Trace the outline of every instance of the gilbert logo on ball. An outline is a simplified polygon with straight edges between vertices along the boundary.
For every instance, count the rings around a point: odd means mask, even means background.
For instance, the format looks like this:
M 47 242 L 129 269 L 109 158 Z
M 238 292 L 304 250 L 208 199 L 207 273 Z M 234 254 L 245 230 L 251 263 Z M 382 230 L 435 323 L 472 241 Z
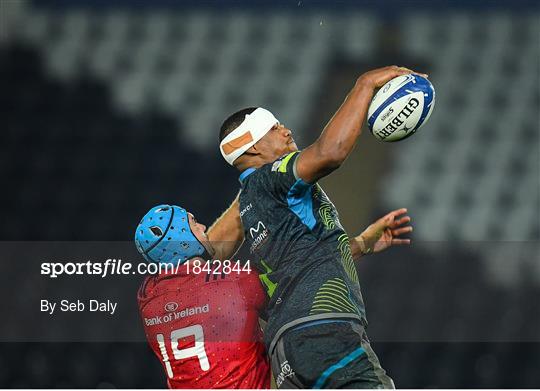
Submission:
M 388 142 L 395 142 L 411 136 L 426 122 L 432 113 L 435 102 L 435 92 L 432 84 L 424 77 L 414 74 L 409 74 L 392 79 L 381 88 L 374 97 L 368 109 L 368 126 L 372 134 L 380 140 Z

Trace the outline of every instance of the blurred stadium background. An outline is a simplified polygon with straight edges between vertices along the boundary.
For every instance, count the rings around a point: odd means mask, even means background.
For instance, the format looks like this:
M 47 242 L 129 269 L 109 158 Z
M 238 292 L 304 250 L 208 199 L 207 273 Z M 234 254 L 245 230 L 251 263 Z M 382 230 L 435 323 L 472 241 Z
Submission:
M 195 213 L 200 221 L 210 223 L 231 201 L 238 189 L 237 174 L 219 157 L 217 132 L 224 117 L 245 106 L 267 106 L 292 129 L 301 148 L 314 140 L 360 74 L 369 69 L 394 63 L 429 73 L 438 97 L 432 118 L 417 135 L 402 143 L 384 144 L 365 133 L 344 167 L 323 182 L 348 231 L 354 234 L 391 208 L 407 207 L 415 225 L 412 248 L 392 250 L 366 260 L 358 267 L 370 322 L 369 332 L 379 357 L 399 388 L 540 387 L 540 159 L 540 80 L 540 12 L 535 1 L 345 1 L 337 3 L 296 1 L 270 3 L 259 1 L 210 2 L 182 1 L 47 1 L 1 0 L 0 40 L 1 60 L 1 116 L 0 170 L 2 179 L 0 240 L 5 241 L 128 241 L 140 216 L 154 203 L 179 203 Z M 162 368 L 144 343 L 33 343 L 3 340 L 0 346 L 0 387 L 164 387 Z M 29 272 L 15 262 L 2 262 L 2 291 L 37 302 L 42 292 L 24 282 Z M 103 289 L 134 304 L 136 283 L 109 280 Z M 126 331 L 142 335 L 137 312 L 121 320 Z

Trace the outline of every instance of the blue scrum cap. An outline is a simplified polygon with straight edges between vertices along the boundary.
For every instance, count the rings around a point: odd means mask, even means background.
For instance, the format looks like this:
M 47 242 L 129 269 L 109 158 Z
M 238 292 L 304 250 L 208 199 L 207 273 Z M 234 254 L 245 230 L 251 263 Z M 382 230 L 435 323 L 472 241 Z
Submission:
M 179 206 L 161 205 L 151 208 L 142 219 L 137 228 L 135 235 L 135 243 L 138 250 L 148 262 L 176 264 L 177 260 L 182 263 L 196 256 L 199 256 L 205 253 L 205 248 L 194 235 L 190 229 L 187 211 Z

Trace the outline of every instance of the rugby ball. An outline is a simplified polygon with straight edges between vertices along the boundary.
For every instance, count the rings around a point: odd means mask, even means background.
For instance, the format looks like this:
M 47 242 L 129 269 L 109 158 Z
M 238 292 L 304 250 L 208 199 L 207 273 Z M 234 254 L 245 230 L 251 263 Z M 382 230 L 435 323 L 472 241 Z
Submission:
M 435 102 L 435 92 L 432 84 L 424 77 L 414 74 L 410 74 L 393 78 L 379 90 L 374 97 L 368 109 L 368 126 L 372 134 L 381 141 L 390 142 L 400 141 L 414 134 L 428 119 L 432 113 Z

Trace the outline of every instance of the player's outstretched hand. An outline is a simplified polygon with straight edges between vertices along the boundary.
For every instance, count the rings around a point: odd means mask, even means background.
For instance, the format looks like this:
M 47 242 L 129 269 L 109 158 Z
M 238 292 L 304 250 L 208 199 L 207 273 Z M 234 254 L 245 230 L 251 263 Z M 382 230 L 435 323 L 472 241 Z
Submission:
M 404 67 L 400 67 L 393 65 L 369 71 L 361 75 L 358 79 L 357 83 L 365 86 L 372 89 L 380 88 L 389 81 L 396 77 L 412 73 L 416 73 L 427 78 L 427 74 L 419 73 Z
M 401 238 L 402 235 L 412 232 L 413 228 L 410 224 L 411 218 L 406 215 L 408 209 L 402 208 L 390 212 L 373 223 L 356 238 L 359 242 L 362 253 L 366 254 L 380 252 L 394 245 L 409 245 L 412 240 Z

